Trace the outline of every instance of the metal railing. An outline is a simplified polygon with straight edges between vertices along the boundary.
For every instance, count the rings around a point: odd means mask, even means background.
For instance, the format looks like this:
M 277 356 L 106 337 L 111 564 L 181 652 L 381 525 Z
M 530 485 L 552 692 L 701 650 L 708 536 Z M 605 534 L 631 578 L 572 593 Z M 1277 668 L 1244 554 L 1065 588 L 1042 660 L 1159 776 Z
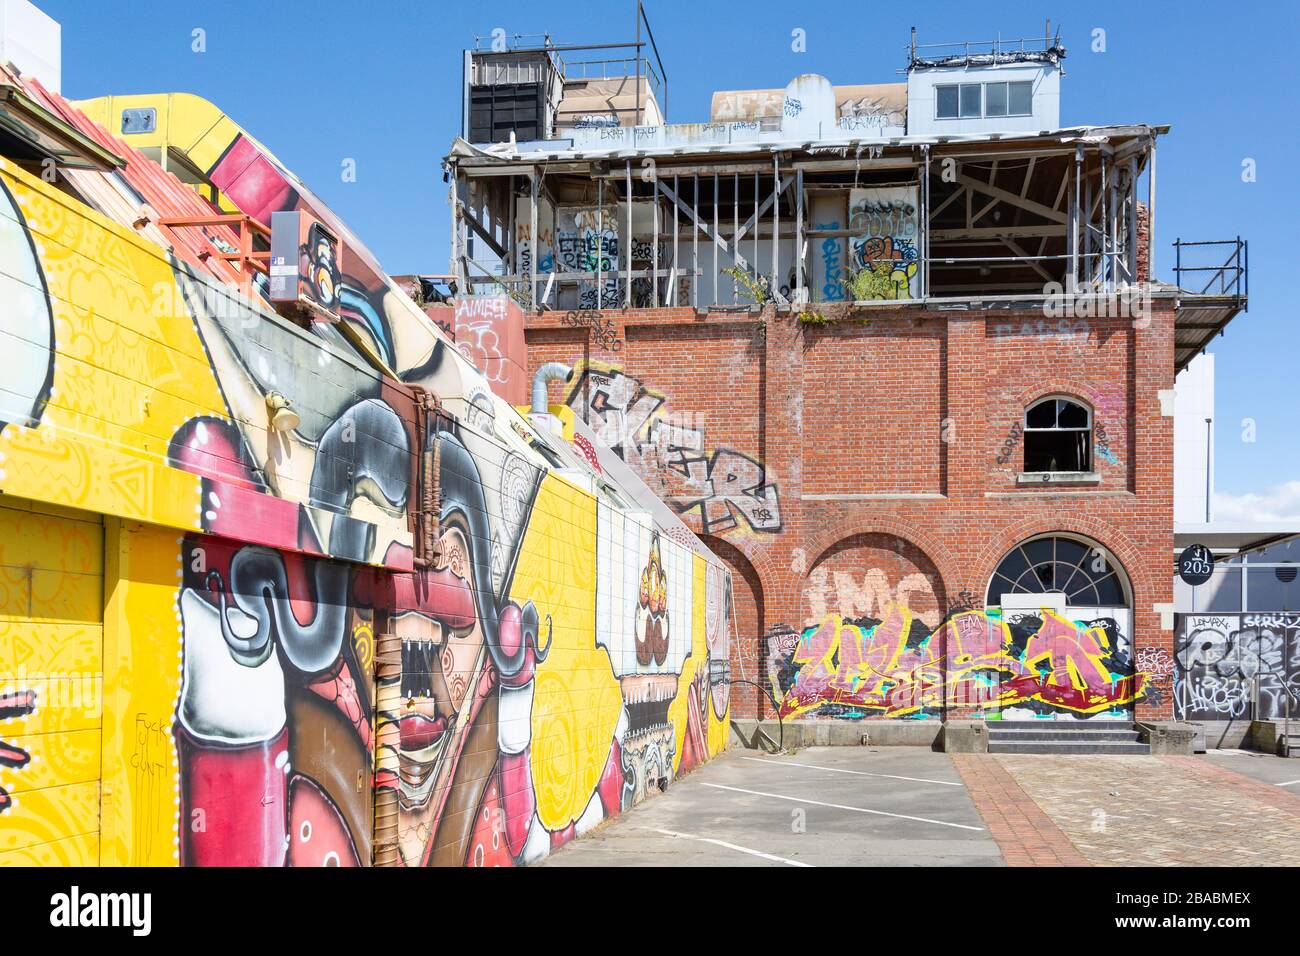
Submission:
M 1248 302 L 1248 242 L 1237 237 L 1232 240 L 1186 242 L 1179 239 L 1175 240 L 1175 283 L 1181 289 L 1194 294 L 1232 297 L 1244 303 Z M 1189 264 L 1184 264 L 1184 249 L 1197 249 L 1187 255 Z M 1184 284 L 1184 274 L 1188 275 L 1188 283 Z M 1226 253 L 1226 258 L 1219 258 Z
M 911 41 L 907 46 L 909 65 L 941 63 L 945 65 L 954 65 L 971 62 L 976 59 L 992 60 L 998 62 L 1007 59 L 1025 58 L 1036 53 L 1035 59 L 1054 52 L 1063 54 L 1059 32 L 1053 37 L 1050 33 L 1034 38 L 975 40 L 921 44 L 917 43 L 914 29 Z
M 589 79 L 628 78 L 635 75 L 638 58 L 642 72 L 647 78 L 651 88 L 658 95 L 662 82 L 650 59 L 643 57 L 616 58 L 576 61 L 562 61 L 562 76 L 565 81 Z

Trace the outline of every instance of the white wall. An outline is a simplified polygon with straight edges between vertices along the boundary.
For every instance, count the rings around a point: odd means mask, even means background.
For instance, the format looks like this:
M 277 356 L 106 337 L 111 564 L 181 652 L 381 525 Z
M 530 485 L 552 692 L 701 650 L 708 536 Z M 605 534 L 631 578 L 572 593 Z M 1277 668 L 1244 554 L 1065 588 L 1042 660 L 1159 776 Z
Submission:
M 1213 494 L 1213 432 L 1217 423 L 1207 427 L 1205 419 L 1214 419 L 1214 355 L 1205 352 L 1191 362 L 1175 379 L 1174 490 L 1174 517 L 1176 522 L 1204 522 L 1207 518 L 1206 500 L 1207 490 L 1206 472 L 1208 451 L 1210 476 L 1209 493 Z
M 26 0 L 0 0 L 0 62 L 12 62 L 22 74 L 34 77 L 53 92 L 61 92 L 61 29 L 58 23 Z
M 907 135 L 956 135 L 999 132 L 1035 132 L 1059 128 L 1060 104 L 1060 69 L 1057 64 L 1028 62 L 972 67 L 943 67 L 915 69 L 908 74 L 908 92 Z M 1033 81 L 1032 112 L 1031 116 L 1015 116 L 960 119 L 936 119 L 935 87 L 954 83 L 1011 82 L 1025 80 Z

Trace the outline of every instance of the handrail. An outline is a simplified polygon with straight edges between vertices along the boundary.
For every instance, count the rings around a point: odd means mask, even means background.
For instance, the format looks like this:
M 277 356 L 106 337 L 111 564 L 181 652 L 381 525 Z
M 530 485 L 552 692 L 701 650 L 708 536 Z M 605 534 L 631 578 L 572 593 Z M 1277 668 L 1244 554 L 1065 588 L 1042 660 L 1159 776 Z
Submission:
M 1211 293 L 1211 288 L 1217 286 L 1217 294 L 1231 296 L 1243 302 L 1248 301 L 1248 242 L 1238 237 L 1232 240 L 1186 241 L 1177 238 L 1173 244 L 1175 248 L 1175 284 L 1184 289 L 1182 278 L 1184 273 L 1211 273 L 1199 291 L 1194 288 L 1186 288 L 1193 294 L 1203 295 Z M 1231 247 L 1231 251 L 1222 263 L 1207 265 L 1184 265 L 1182 249 L 1194 247 Z

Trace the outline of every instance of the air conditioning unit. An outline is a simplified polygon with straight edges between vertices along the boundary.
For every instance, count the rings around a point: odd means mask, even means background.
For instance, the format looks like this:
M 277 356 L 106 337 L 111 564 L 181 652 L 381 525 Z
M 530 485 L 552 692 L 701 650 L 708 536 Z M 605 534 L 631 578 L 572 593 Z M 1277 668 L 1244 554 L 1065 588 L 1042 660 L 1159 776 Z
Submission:
M 337 321 L 339 317 L 339 300 L 341 284 L 343 247 L 336 235 L 312 215 L 301 211 L 273 212 L 271 217 L 270 298 L 273 302 L 296 304 L 312 314 L 314 318 Z

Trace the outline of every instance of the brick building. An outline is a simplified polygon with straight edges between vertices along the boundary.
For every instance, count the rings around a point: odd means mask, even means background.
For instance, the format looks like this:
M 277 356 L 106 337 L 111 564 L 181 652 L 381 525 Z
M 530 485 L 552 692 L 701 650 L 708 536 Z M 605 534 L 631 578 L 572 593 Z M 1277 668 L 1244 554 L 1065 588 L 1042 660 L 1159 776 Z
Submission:
M 1153 280 L 1156 141 L 1167 126 L 1060 126 L 1061 43 L 1050 37 L 1006 44 L 909 47 L 907 82 L 845 87 L 805 74 L 784 89 L 716 93 L 709 124 L 670 124 L 655 102 L 654 64 L 637 62 L 636 104 L 613 100 L 601 116 L 564 107 L 584 90 L 578 69 L 547 46 L 468 54 L 466 130 L 445 161 L 452 197 L 456 305 L 436 307 L 460 345 L 519 402 L 538 368 L 555 362 L 573 373 L 548 385 L 548 402 L 567 405 L 672 505 L 733 572 L 736 633 L 729 673 L 736 717 L 820 719 L 995 717 L 1153 720 L 1172 718 L 1173 378 L 1245 304 L 1236 285 L 1189 291 Z M 526 142 L 492 117 L 499 75 L 536 77 L 541 110 Z

